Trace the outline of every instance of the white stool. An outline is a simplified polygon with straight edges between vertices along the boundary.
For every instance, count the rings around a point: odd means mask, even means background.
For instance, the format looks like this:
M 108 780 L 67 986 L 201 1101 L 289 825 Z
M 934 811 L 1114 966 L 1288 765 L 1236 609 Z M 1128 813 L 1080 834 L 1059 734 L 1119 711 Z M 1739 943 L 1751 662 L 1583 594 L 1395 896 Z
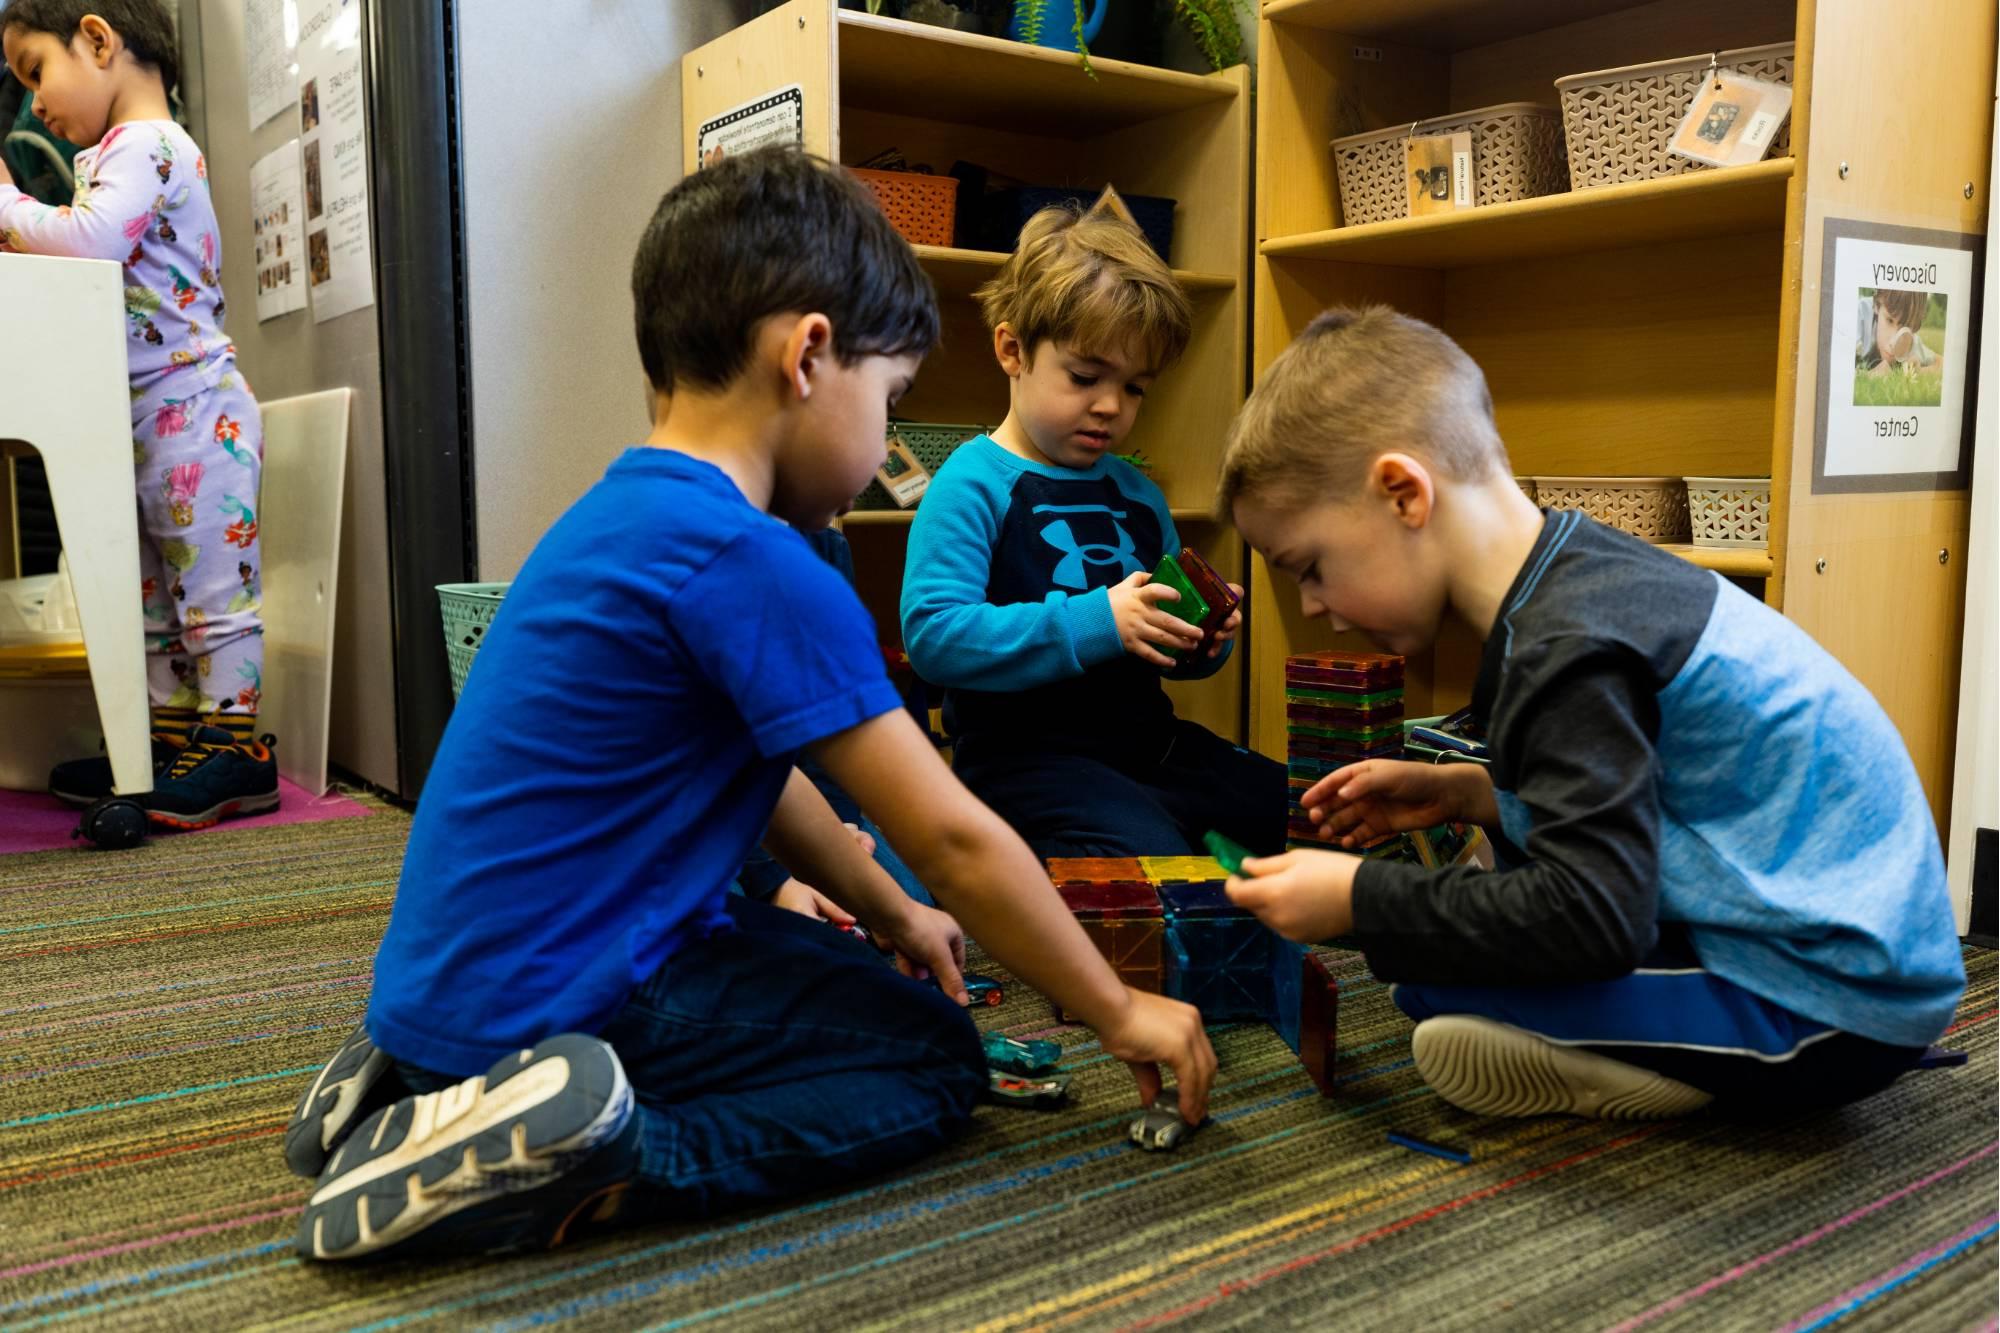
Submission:
M 95 696 L 117 794 L 138 796 L 152 790 L 147 697 L 122 270 L 116 262 L 0 254 L 0 308 L 13 326 L 0 361 L 0 450 L 30 446 L 41 456 L 69 565 Z

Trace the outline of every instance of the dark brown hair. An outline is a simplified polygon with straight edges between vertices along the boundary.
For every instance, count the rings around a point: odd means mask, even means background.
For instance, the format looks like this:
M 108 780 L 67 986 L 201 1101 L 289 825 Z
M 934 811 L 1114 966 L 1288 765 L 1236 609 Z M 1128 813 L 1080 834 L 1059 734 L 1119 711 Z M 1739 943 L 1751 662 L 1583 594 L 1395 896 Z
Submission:
M 115 31 L 137 61 L 158 71 L 165 91 L 172 93 L 179 81 L 178 49 L 172 17 L 158 0 L 11 0 L 0 13 L 0 32 L 13 28 L 50 34 L 67 46 L 76 38 L 83 18 L 94 13 Z

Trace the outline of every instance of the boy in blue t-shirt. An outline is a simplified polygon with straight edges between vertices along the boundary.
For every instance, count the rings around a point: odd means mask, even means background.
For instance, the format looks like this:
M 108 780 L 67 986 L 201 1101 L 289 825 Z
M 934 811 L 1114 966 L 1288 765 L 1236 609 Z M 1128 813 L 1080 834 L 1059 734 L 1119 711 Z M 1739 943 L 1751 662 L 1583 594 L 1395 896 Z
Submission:
M 519 573 L 452 718 L 418 808 L 366 1020 L 307 1089 L 286 1139 L 289 1164 L 318 1179 L 299 1226 L 300 1251 L 313 1258 L 546 1247 L 603 1222 L 697 1217 L 876 1174 L 932 1150 L 964 1123 L 987 1081 L 980 1039 L 966 1016 L 958 922 L 909 899 L 863 851 L 792 761 L 810 752 L 998 960 L 1095 1027 L 1106 1050 L 1132 1065 L 1143 1099 L 1159 1091 L 1158 1060 L 1179 1074 L 1183 1114 L 1198 1122 L 1216 1061 L 1193 1008 L 1123 987 L 1063 906 L 1031 852 L 952 778 L 891 687 L 866 614 L 853 592 L 793 528 L 823 528 L 883 461 L 886 417 L 938 334 L 931 284 L 867 193 L 840 170 L 790 150 L 764 150 L 710 166 L 668 191 L 642 240 L 633 272 L 638 341 L 655 402 L 653 429 L 549 530 Z M 840 931 L 726 890 L 759 835 L 789 870 L 858 916 L 902 958 L 903 976 Z
M 1164 608 L 1177 595 L 1149 578 L 1164 554 L 1179 554 L 1181 540 L 1160 488 L 1115 453 L 1134 425 L 1146 391 L 1189 342 L 1192 311 L 1173 274 L 1109 195 L 1086 213 L 1051 207 L 1029 220 L 1013 254 L 979 294 L 1001 369 L 1010 380 L 1010 410 L 999 428 L 958 448 L 929 488 L 912 526 L 901 601 L 904 641 L 916 673 L 947 691 L 945 714 L 958 776 L 1045 858 L 1199 853 L 1202 833 L 1215 828 L 1256 851 L 1276 852 L 1284 843 L 1288 795 L 1285 768 L 1176 717 L 1161 680 L 1211 677 L 1226 661 L 1242 617 L 1235 611 L 1203 652 L 1199 632 Z
M 1931 811 L 1896 729 L 1861 685 L 1799 628 L 1716 575 L 1575 512 L 1537 511 L 1515 485 L 1482 373 L 1458 346 L 1431 326 L 1382 308 L 1327 311 L 1272 363 L 1238 418 L 1224 463 L 1220 502 L 1254 547 L 1299 583 L 1303 611 L 1404 655 L 1428 649 L 1449 613 L 1485 639 L 1471 706 L 1488 737 L 1492 766 L 1366 761 L 1330 774 L 1303 797 L 1313 819 L 1349 845 L 1454 819 L 1483 825 L 1503 851 L 1501 869 L 1429 869 L 1306 850 L 1247 862 L 1230 895 L 1292 939 L 1351 937 L 1412 1019 L 1416 1066 L 1442 1098 L 1472 1113 L 1655 1118 L 1713 1106 L 1735 1114 L 1789 1113 L 1863 1098 L 1911 1069 L 1950 1022 L 1966 982 Z

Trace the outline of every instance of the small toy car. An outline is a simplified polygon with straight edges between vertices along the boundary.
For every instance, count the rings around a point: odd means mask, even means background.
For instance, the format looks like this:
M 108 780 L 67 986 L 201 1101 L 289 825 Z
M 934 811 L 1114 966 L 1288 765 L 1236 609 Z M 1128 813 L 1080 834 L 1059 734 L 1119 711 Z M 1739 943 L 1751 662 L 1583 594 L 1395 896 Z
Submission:
M 1055 1069 L 1062 1053 L 1060 1043 L 1046 1040 L 1021 1041 L 990 1031 L 982 1036 L 989 1069 L 1028 1077 L 1044 1075 Z
M 1149 1107 L 1131 1121 L 1128 1134 L 1133 1142 L 1148 1151 L 1173 1151 L 1192 1129 L 1183 1118 L 1179 1109 L 1177 1088 L 1164 1088 Z
M 989 977 L 967 973 L 962 978 L 970 1003 L 974 1005 L 998 1006 L 1004 1002 L 1005 993 L 1001 983 Z M 933 973 L 928 980 L 932 986 L 940 986 L 939 978 Z
M 1070 1080 L 1069 1075 L 1060 1073 L 1048 1078 L 1026 1079 L 997 1070 L 990 1070 L 987 1098 L 999 1104 L 1038 1110 L 1057 1110 L 1066 1100 Z

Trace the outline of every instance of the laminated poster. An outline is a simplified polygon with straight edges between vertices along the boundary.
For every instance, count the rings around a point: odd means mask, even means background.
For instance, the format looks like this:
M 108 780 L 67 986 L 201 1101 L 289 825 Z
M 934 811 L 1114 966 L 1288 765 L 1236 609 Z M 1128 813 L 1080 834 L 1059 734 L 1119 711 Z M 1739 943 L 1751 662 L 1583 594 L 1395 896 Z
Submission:
M 1825 224 L 1820 298 L 1819 381 L 1823 395 L 1816 417 L 1813 493 L 1960 490 L 1969 486 L 1972 427 L 1968 373 L 1978 365 L 1981 239 L 1974 235 L 1831 218 Z
M 374 304 L 369 204 L 369 155 L 366 125 L 359 0 L 299 0 L 298 105 L 305 219 L 306 265 L 315 321 L 323 322 Z
M 254 163 L 250 175 L 258 319 L 264 321 L 306 308 L 306 273 L 298 139 L 293 139 Z

